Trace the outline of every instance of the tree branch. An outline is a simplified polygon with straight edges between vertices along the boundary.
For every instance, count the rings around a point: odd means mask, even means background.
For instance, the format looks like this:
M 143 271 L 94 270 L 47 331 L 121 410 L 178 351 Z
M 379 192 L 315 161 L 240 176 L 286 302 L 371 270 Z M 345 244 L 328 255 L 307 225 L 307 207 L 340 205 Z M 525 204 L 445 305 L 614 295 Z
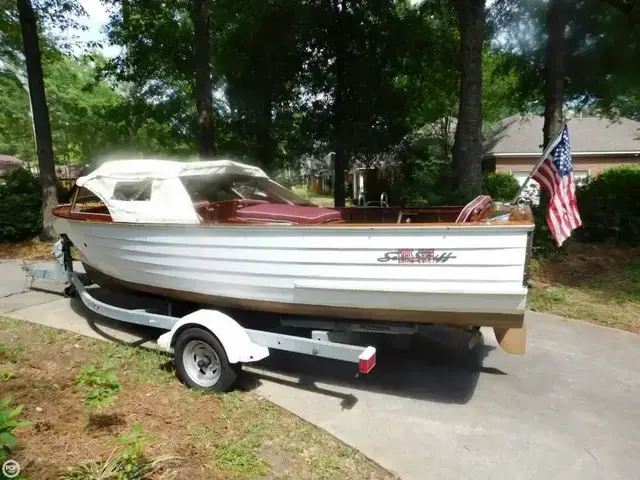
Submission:
M 602 0 L 606 3 L 620 12 L 630 17 L 637 15 L 639 11 L 637 3 L 635 6 L 631 1 L 625 0 Z

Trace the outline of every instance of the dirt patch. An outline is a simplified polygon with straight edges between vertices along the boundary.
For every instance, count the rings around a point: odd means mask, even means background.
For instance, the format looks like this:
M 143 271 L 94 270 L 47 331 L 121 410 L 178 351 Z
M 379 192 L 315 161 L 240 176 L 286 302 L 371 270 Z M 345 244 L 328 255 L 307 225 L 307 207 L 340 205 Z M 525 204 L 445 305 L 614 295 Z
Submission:
M 49 349 L 46 351 L 36 353 L 32 360 L 35 364 L 44 363 L 63 368 L 73 368 L 80 364 L 84 363 L 88 358 L 87 352 L 78 346 L 68 345 L 63 347 L 59 350 Z
M 598 279 L 608 273 L 618 271 L 623 267 L 640 259 L 640 248 L 622 248 L 605 244 L 590 244 L 572 243 L 567 246 L 568 255 L 554 257 L 538 262 L 538 267 L 535 272 L 534 281 L 545 284 L 581 285 Z
M 0 243 L 0 259 L 14 259 L 37 260 L 52 260 L 52 250 L 53 242 L 42 242 L 38 240 L 31 240 L 29 241 L 14 243 Z
M 124 416 L 118 413 L 89 413 L 87 417 L 87 422 L 86 426 L 88 430 L 110 430 L 117 431 L 118 427 L 125 426 L 126 422 Z
M 260 456 L 266 460 L 271 467 L 271 471 L 274 477 L 270 478 L 299 478 L 299 473 L 292 470 L 292 465 L 288 458 L 283 456 L 282 452 L 270 446 L 260 449 Z
M 13 397 L 15 405 L 24 405 L 22 417 L 32 422 L 31 426 L 15 431 L 20 442 L 13 456 L 30 478 L 46 480 L 56 478 L 63 469 L 90 460 L 106 460 L 119 447 L 115 437 L 129 433 L 134 424 L 140 424 L 152 439 L 145 449 L 145 454 L 153 459 L 167 455 L 176 458 L 151 478 L 165 479 L 186 478 L 192 479 L 277 478 L 314 479 L 319 478 L 384 479 L 393 476 L 332 436 L 250 392 L 236 392 L 216 395 L 187 390 L 166 368 L 166 356 L 145 350 L 117 346 L 63 332 L 59 333 L 48 328 L 0 317 L 0 330 L 7 332 L 9 346 L 23 345 L 16 354 L 11 377 L 1 383 L 2 393 Z M 115 371 L 122 386 L 112 404 L 100 411 L 90 411 L 84 402 L 87 388 L 76 385 L 77 371 L 87 363 L 100 365 L 106 360 L 116 363 Z
M 42 242 L 39 240 L 35 239 L 27 241 L 15 243 L 4 242 L 0 242 L 0 259 L 22 259 L 30 261 L 37 260 L 55 260 L 52 251 L 54 242 Z M 79 261 L 79 254 L 75 247 L 71 247 L 72 258 Z

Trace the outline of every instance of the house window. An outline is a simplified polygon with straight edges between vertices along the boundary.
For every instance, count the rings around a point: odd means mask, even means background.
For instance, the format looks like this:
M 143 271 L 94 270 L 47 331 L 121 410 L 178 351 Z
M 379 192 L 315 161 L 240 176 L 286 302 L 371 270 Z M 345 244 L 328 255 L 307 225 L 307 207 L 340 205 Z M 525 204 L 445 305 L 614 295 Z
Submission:
M 574 170 L 573 172 L 576 185 L 580 185 L 586 183 L 587 181 L 590 177 L 590 170 Z
M 590 176 L 590 170 L 584 169 L 579 169 L 573 171 L 576 184 L 578 185 L 587 181 Z M 524 182 L 530 173 L 530 171 L 510 171 L 511 175 L 515 177 L 520 185 L 521 187 Z M 532 184 L 537 182 L 531 182 Z
M 521 171 L 510 171 L 511 175 L 515 177 L 518 182 L 521 187 L 528 176 L 530 172 L 531 171 L 525 171 L 527 172 Z
M 535 205 L 539 205 L 540 191 L 540 186 L 535 180 L 531 180 L 527 185 L 522 195 L 523 198 L 528 199 Z M 590 178 L 590 170 L 579 170 L 573 170 L 576 185 L 578 186 L 585 183 Z M 521 187 L 531 171 L 510 171 L 511 175 L 513 175 Z
M 540 188 L 538 182 L 531 180 L 527 185 L 527 186 L 523 192 L 521 198 L 528 200 L 534 205 L 538 205 L 540 196 Z M 521 187 L 529 175 L 531 171 L 511 171 L 510 173 L 515 177 L 518 182 Z

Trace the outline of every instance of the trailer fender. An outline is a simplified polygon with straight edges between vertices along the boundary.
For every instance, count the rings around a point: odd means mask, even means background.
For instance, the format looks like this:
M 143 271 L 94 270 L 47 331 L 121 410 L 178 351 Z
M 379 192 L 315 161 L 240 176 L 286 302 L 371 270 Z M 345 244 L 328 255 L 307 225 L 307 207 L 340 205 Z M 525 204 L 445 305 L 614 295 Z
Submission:
M 165 351 L 171 351 L 180 332 L 186 328 L 199 327 L 210 331 L 220 342 L 224 348 L 230 363 L 249 362 L 259 361 L 269 355 L 269 349 L 253 342 L 243 327 L 232 318 L 219 311 L 206 309 L 202 309 L 182 317 L 170 331 L 160 336 L 157 341 L 158 345 Z

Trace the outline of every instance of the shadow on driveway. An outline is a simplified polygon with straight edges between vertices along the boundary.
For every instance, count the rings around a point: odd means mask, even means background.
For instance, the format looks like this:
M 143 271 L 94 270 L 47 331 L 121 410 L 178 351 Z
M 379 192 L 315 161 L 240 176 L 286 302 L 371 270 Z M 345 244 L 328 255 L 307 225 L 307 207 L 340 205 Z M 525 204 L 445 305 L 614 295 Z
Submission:
M 339 398 L 343 409 L 351 409 L 358 401 L 357 394 L 351 393 L 346 394 L 330 387 L 345 387 L 352 392 L 363 391 L 434 402 L 454 404 L 465 404 L 472 398 L 480 374 L 505 375 L 501 370 L 483 366 L 484 359 L 495 347 L 485 344 L 482 337 L 472 350 L 467 349 L 467 338 L 462 338 L 459 349 L 446 346 L 441 343 L 449 338 L 448 329 L 434 326 L 433 338 L 413 334 L 409 347 L 402 350 L 393 348 L 388 335 L 377 335 L 374 344 L 378 350 L 376 367 L 368 375 L 358 375 L 356 365 L 335 360 L 285 352 L 272 349 L 269 357 L 253 366 L 240 381 L 239 388 L 252 391 L 264 380 Z M 140 346 L 146 342 L 154 342 L 164 330 L 111 320 L 90 310 L 76 297 L 70 303 L 73 311 L 85 319 L 92 330 L 109 341 L 135 346 Z M 167 303 L 158 298 L 115 293 L 99 288 L 91 288 L 90 293 L 98 300 L 125 308 L 150 309 L 158 313 L 167 314 Z M 139 338 L 131 341 L 119 339 L 118 332 L 132 335 Z M 174 310 L 173 315 L 180 316 L 186 313 Z
M 440 403 L 465 404 L 472 398 L 480 373 L 495 374 L 505 374 L 501 370 L 483 367 L 484 358 L 496 347 L 485 345 L 482 338 L 472 350 L 464 348 L 455 349 L 443 346 L 440 342 L 418 335 L 413 335 L 409 349 L 401 351 L 394 349 L 385 342 L 377 346 L 377 366 L 368 375 L 358 375 L 356 367 L 340 361 L 272 350 L 270 356 L 258 364 L 260 372 L 253 371 L 243 384 L 243 388 L 256 388 L 262 379 L 320 393 L 326 392 L 334 397 L 336 392 L 325 387 L 330 386 L 345 387 L 352 391 L 359 390 Z M 343 399 L 342 407 L 348 409 L 354 406 L 357 401 L 356 397 Z M 284 379 L 271 373 L 281 374 L 294 379 Z

